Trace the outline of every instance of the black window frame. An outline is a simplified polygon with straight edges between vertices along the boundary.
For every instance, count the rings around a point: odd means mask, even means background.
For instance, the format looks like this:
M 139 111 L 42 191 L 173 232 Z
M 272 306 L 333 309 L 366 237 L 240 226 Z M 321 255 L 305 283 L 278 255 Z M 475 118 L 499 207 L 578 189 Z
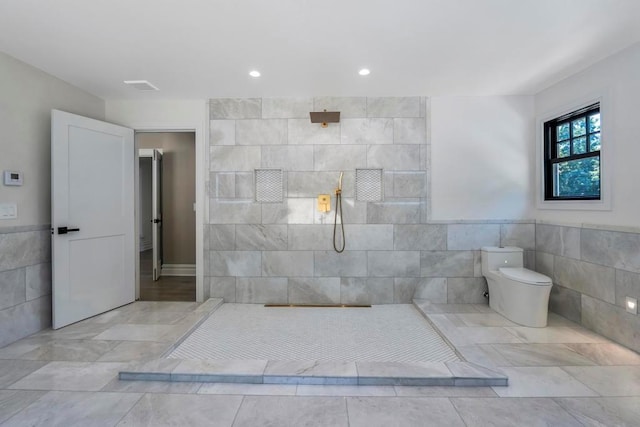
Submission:
M 544 122 L 544 201 L 567 201 L 576 200 L 580 201 L 591 200 L 602 201 L 602 157 L 601 153 L 602 139 L 602 128 L 596 132 L 589 132 L 589 116 L 601 113 L 600 108 L 600 101 L 585 107 L 548 121 Z M 598 196 L 554 196 L 554 164 L 594 157 L 598 158 L 600 163 L 599 186 L 600 190 Z M 558 149 L 557 128 L 564 124 L 569 124 L 570 137 L 562 141 L 569 141 L 569 156 L 558 157 Z M 581 118 L 585 118 L 585 135 L 574 136 L 573 131 L 572 122 Z M 574 140 L 582 137 L 586 138 L 586 152 L 579 154 L 573 154 L 573 146 Z M 591 151 L 590 136 L 597 133 L 600 134 L 600 149 Z

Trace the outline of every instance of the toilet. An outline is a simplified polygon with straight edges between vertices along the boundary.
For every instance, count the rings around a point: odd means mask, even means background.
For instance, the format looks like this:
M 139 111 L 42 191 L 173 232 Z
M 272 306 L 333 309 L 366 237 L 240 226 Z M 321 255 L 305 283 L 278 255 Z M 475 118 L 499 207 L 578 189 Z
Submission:
M 517 324 L 530 327 L 546 327 L 547 321 L 549 295 L 552 287 L 552 280 L 546 276 L 523 267 L 523 249 L 518 247 L 483 247 L 481 251 L 482 265 L 482 274 L 487 279 L 489 291 L 489 304 L 492 309 Z

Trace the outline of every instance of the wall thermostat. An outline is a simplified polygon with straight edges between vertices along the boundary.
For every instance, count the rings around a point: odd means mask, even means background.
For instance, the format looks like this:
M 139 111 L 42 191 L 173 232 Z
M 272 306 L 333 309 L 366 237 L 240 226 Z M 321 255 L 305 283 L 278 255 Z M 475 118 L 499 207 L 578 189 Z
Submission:
M 4 185 L 7 186 L 21 186 L 23 183 L 23 174 L 22 172 L 12 171 L 6 171 L 5 169 L 4 174 Z

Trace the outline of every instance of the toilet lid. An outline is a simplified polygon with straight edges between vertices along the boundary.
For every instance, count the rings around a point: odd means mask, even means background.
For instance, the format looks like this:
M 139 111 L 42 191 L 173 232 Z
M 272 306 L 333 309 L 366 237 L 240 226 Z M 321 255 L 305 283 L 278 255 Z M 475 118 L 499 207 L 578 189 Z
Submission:
M 523 268 L 503 267 L 499 268 L 499 272 L 503 274 L 506 277 L 524 283 L 543 286 L 544 285 L 550 285 L 552 281 L 549 277 L 531 270 Z

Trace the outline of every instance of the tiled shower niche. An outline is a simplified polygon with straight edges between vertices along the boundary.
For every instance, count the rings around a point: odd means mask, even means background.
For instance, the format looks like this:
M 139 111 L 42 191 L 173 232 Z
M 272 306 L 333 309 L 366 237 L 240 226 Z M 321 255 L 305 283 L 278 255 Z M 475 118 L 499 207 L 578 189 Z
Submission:
M 515 241 L 532 255 L 535 248 L 535 224 L 427 224 L 427 154 L 427 99 L 419 96 L 378 98 L 354 97 L 210 99 L 210 151 L 205 246 L 205 289 L 211 297 L 222 297 L 228 302 L 259 303 L 374 304 L 410 302 L 415 296 L 439 302 L 486 302 L 482 294 L 487 287 L 479 268 L 481 246 Z M 283 202 L 257 202 L 253 183 L 255 170 L 282 169 Z M 344 172 L 342 196 L 347 250 L 341 254 L 334 252 L 332 243 L 336 193 L 340 172 Z M 356 197 L 356 169 L 382 172 L 379 193 L 361 200 Z M 325 128 L 310 122 L 309 111 L 341 111 L 341 121 Z M 317 210 L 317 196 L 331 193 L 331 212 L 324 213 Z

